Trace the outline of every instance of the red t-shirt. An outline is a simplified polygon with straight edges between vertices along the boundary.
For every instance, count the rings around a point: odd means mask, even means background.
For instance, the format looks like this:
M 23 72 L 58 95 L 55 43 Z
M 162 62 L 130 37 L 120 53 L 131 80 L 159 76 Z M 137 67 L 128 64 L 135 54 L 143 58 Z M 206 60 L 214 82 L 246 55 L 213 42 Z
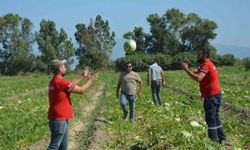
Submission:
M 220 92 L 220 88 L 218 78 L 218 74 L 216 68 L 213 63 L 212 63 L 210 59 L 205 59 L 204 63 L 200 65 L 197 69 L 201 72 L 205 73 L 206 75 L 202 80 L 200 83 L 200 89 L 202 97 L 206 97 L 215 95 L 219 93 Z
M 61 76 L 57 75 L 53 77 L 49 84 L 48 94 L 49 100 L 49 106 L 48 117 L 49 119 L 60 120 L 67 120 L 71 118 L 73 118 L 73 113 L 72 106 L 70 98 L 70 93 L 75 86 L 70 81 L 66 80 L 64 80 Z

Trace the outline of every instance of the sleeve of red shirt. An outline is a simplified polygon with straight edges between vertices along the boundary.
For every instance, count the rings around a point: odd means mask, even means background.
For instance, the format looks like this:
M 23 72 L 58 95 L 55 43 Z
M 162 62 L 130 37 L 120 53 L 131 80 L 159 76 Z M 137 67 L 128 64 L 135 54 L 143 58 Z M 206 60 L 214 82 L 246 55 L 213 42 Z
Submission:
M 58 89 L 61 89 L 59 90 L 70 92 L 74 89 L 75 85 L 74 85 L 68 80 L 61 80 L 60 84 L 59 82 L 58 85 Z
M 200 64 L 199 71 L 205 73 L 206 75 L 209 71 L 209 65 L 205 63 L 201 65 Z

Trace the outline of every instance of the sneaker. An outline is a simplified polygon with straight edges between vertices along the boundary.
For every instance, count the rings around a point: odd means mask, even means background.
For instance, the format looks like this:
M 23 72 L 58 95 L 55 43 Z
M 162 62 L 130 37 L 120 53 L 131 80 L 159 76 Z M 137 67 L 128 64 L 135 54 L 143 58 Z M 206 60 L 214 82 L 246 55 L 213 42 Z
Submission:
M 127 110 L 123 115 L 123 119 L 126 119 L 128 114 Z

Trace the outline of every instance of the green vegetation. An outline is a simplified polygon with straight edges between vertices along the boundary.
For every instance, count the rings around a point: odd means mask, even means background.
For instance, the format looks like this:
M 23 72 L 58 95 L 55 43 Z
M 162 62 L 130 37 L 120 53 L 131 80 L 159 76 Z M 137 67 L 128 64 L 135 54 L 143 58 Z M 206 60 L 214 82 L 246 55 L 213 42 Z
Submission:
M 196 60 L 196 52 L 200 49 L 208 49 L 210 52 L 210 57 L 216 65 L 225 66 L 233 66 L 235 62 L 235 58 L 232 54 L 228 54 L 221 56 L 217 54 L 217 50 L 210 43 L 216 36 L 215 31 L 218 25 L 213 21 L 199 17 L 197 14 L 193 13 L 186 14 L 175 8 L 171 8 L 173 9 L 169 9 L 161 16 L 157 14 L 151 14 L 146 18 L 150 26 L 150 33 L 145 33 L 142 27 L 135 27 L 133 31 L 127 32 L 122 36 L 126 39 L 131 39 L 135 40 L 137 44 L 137 48 L 134 52 L 130 53 L 126 53 L 126 56 L 122 58 L 116 60 L 116 70 L 120 70 L 125 62 L 129 61 L 133 63 L 137 71 L 145 71 L 146 66 L 151 63 L 154 58 L 158 58 L 161 66 L 165 69 L 170 70 L 174 70 L 182 68 L 180 64 L 183 60 L 187 60 L 193 67 L 197 65 Z
M 203 104 L 196 95 L 198 95 L 198 83 L 192 80 L 182 71 L 166 71 L 166 83 L 170 86 L 186 92 L 179 92 L 167 87 L 162 89 L 162 94 L 164 102 L 163 106 L 154 106 L 151 97 L 150 88 L 144 84 L 143 89 L 143 97 L 136 100 L 136 120 L 133 124 L 127 120 L 122 120 L 122 112 L 119 104 L 119 100 L 114 95 L 119 74 L 117 73 L 101 73 L 99 81 L 91 88 L 97 88 L 100 83 L 105 85 L 104 93 L 100 99 L 93 115 L 89 120 L 82 120 L 87 122 L 87 130 L 82 137 L 84 143 L 81 147 L 87 147 L 89 137 L 94 132 L 93 123 L 95 117 L 101 110 L 108 123 L 102 125 L 108 134 L 109 141 L 103 146 L 109 149 L 136 149 L 140 148 L 161 149 L 167 148 L 172 149 L 219 149 L 223 147 L 220 144 L 214 143 L 208 140 L 206 126 L 204 119 Z M 0 119 L 3 120 L 0 124 L 0 149 L 21 149 L 35 142 L 40 139 L 49 139 L 49 131 L 47 121 L 48 100 L 46 88 L 51 76 L 40 74 L 35 74 L 31 76 L 0 77 L 1 83 L 1 92 Z M 223 102 L 221 110 L 221 118 L 231 147 L 245 149 L 249 147 L 249 140 L 250 132 L 249 127 L 250 123 L 249 116 L 249 78 L 249 72 L 245 71 L 244 67 L 225 67 L 218 68 L 220 81 L 222 90 Z M 82 110 L 79 104 L 80 100 L 88 100 L 85 94 L 80 96 L 72 94 L 72 98 L 75 111 L 75 117 L 72 121 L 82 118 Z M 145 82 L 146 80 L 146 73 L 141 72 L 140 75 Z M 74 73 L 65 77 L 70 80 L 75 77 Z M 9 89 L 12 92 L 6 93 Z M 186 94 L 190 92 L 191 96 Z M 5 89 L 6 86 L 10 88 Z M 39 91 L 38 89 L 44 89 Z
M 219 80 L 221 85 L 223 100 L 224 101 L 231 104 L 245 108 L 249 108 L 250 106 L 249 100 L 250 96 L 249 87 L 250 89 L 249 76 L 249 72 L 245 71 L 243 67 L 223 67 L 223 69 L 219 68 L 218 67 L 219 76 Z M 186 91 L 188 91 L 194 94 L 199 95 L 199 87 L 198 83 L 192 80 L 182 71 L 167 71 L 168 84 L 169 84 L 175 87 L 178 87 Z
M 88 25 L 79 22 L 76 26 L 75 39 L 78 47 L 74 47 L 72 40 L 62 28 L 58 32 L 55 21 L 43 19 L 40 23 L 40 31 L 33 32 L 33 24 L 29 19 L 21 17 L 17 14 L 7 14 L 0 17 L 0 127 L 0 149 L 20 149 L 24 148 L 40 139 L 49 138 L 49 132 L 47 122 L 47 111 L 48 107 L 47 86 L 52 76 L 38 73 L 32 74 L 27 72 L 50 72 L 50 62 L 54 59 L 66 59 L 69 65 L 73 63 L 73 57 L 78 58 L 77 70 L 87 65 L 95 69 L 105 67 L 111 64 L 110 57 L 112 49 L 116 43 L 115 39 L 115 32 L 110 31 L 109 22 L 104 20 L 98 14 L 93 22 L 92 18 Z M 137 98 L 136 105 L 136 121 L 132 123 L 121 119 L 122 114 L 119 102 L 114 95 L 118 78 L 118 73 L 100 73 L 99 83 L 91 87 L 96 88 L 100 83 L 104 84 L 105 90 L 94 112 L 87 122 L 86 132 L 82 138 L 82 148 L 88 148 L 89 137 L 94 133 L 93 123 L 101 108 L 108 123 L 102 126 L 107 131 L 109 140 L 104 147 L 109 149 L 221 149 L 222 145 L 212 142 L 208 139 L 204 117 L 202 102 L 198 100 L 199 90 L 198 83 L 192 80 L 182 71 L 166 71 L 166 87 L 162 89 L 164 104 L 160 107 L 154 106 L 151 99 L 150 88 L 144 84 L 143 98 Z M 120 72 L 127 60 L 133 63 L 135 71 L 145 71 L 156 57 L 164 70 L 173 70 L 182 68 L 180 64 L 183 60 L 187 60 L 192 67 L 196 66 L 196 52 L 201 48 L 206 48 L 210 50 L 210 56 L 215 64 L 233 66 L 236 60 L 230 53 L 222 56 L 217 55 L 216 50 L 210 43 L 216 36 L 215 31 L 217 27 L 216 22 L 199 17 L 196 13 L 185 14 L 175 8 L 167 10 L 162 16 L 156 14 L 151 14 L 146 18 L 150 27 L 149 33 L 145 33 L 142 27 L 135 27 L 133 31 L 124 34 L 124 39 L 134 39 L 137 44 L 137 49 L 123 58 L 117 59 L 113 65 Z M 238 60 L 245 68 L 236 66 L 219 68 L 219 78 L 221 85 L 223 100 L 221 116 L 231 147 L 246 149 L 250 147 L 249 141 L 250 133 L 250 121 L 249 116 L 250 100 L 250 72 L 245 70 L 250 70 L 250 60 L 247 58 L 243 60 Z M 87 99 L 87 95 L 76 96 L 72 94 L 73 104 L 76 108 L 75 113 L 76 118 L 83 120 L 80 106 L 80 99 Z M 37 42 L 40 54 L 34 55 L 33 42 Z M 146 73 L 140 72 L 142 79 L 146 82 Z M 27 76 L 3 76 L 6 75 L 27 74 L 31 75 Z M 66 78 L 73 79 L 75 74 L 69 74 Z
M 32 46 L 34 42 L 34 36 L 32 30 L 33 26 L 32 22 L 29 19 L 25 18 L 21 18 L 20 16 L 12 14 L 7 14 L 1 17 L 0 15 L 0 73 L 3 74 L 14 75 L 19 72 L 21 71 L 26 72 L 28 72 L 33 70 L 35 65 L 34 62 L 34 56 L 32 53 Z
M 133 32 L 128 32 L 124 34 L 124 39 L 134 39 L 138 43 L 139 47 L 134 53 L 159 53 L 171 55 L 173 56 L 180 52 L 187 51 L 196 51 L 201 48 L 210 47 L 212 50 L 212 46 L 208 42 L 216 37 L 216 33 L 213 32 L 217 28 L 217 24 L 213 21 L 199 17 L 197 14 L 193 13 L 185 14 L 178 9 L 173 8 L 169 9 L 161 16 L 157 14 L 150 14 L 146 19 L 150 26 L 150 33 L 144 33 L 143 28 L 139 27 L 134 28 Z
M 97 15 L 95 19 L 91 18 L 89 24 L 79 23 L 75 25 L 76 30 L 74 35 L 75 39 L 70 38 L 62 27 L 59 31 L 56 27 L 56 21 L 41 19 L 39 31 L 33 31 L 33 24 L 29 19 L 20 17 L 18 14 L 13 14 L 9 13 L 0 17 L 0 74 L 7 75 L 15 75 L 21 72 L 32 72 L 36 71 L 49 73 L 51 60 L 56 59 L 67 59 L 67 65 L 75 64 L 77 69 L 87 65 L 95 69 L 109 66 L 113 63 L 110 59 L 111 53 L 116 43 L 115 38 L 115 32 L 111 30 L 108 20 L 103 20 L 102 15 Z M 215 64 L 231 66 L 234 65 L 236 59 L 232 54 L 228 54 L 221 56 L 217 54 L 217 50 L 210 43 L 211 40 L 215 39 L 217 35 L 215 32 L 217 26 L 216 22 L 201 17 L 195 13 L 191 13 L 185 14 L 178 9 L 173 8 L 168 10 L 163 14 L 149 14 L 146 20 L 149 24 L 149 33 L 145 33 L 142 27 L 136 26 L 133 31 L 129 31 L 123 34 L 124 39 L 132 39 L 136 41 L 137 49 L 133 52 L 128 54 L 124 57 L 115 61 L 116 70 L 119 70 L 125 61 L 132 61 L 135 65 L 138 71 L 144 71 L 145 67 L 152 61 L 149 57 L 160 57 L 160 61 L 162 66 L 167 69 L 180 69 L 180 62 L 184 60 L 188 60 L 191 66 L 195 66 L 196 62 L 195 58 L 197 50 L 206 48 L 210 50 L 210 56 Z M 249 70 L 248 59 L 245 59 L 245 68 Z M 34 47 L 35 41 L 38 47 L 39 53 L 35 52 Z M 73 57 L 79 60 L 78 64 L 75 63 Z
M 115 67 L 117 71 L 122 71 L 120 70 L 124 69 L 124 66 L 128 61 L 132 63 L 134 67 L 132 68 L 136 71 L 143 71 L 147 70 L 149 66 L 148 64 L 152 64 L 156 58 L 160 62 L 159 65 L 165 70 L 181 69 L 182 68 L 181 63 L 184 59 L 188 60 L 190 65 L 193 66 L 196 64 L 196 54 L 188 52 L 184 52 L 175 56 L 160 54 L 161 53 L 155 54 L 139 54 L 129 55 L 125 57 L 117 59 L 116 61 L 116 65 Z
M 72 57 L 74 54 L 74 48 L 71 39 L 68 39 L 67 33 L 66 33 L 62 27 L 59 32 L 57 31 L 55 22 L 49 20 L 47 21 L 43 19 L 40 24 L 40 28 L 39 32 L 36 33 L 36 39 L 38 46 L 39 51 L 41 52 L 41 56 L 38 56 L 38 61 L 40 62 L 39 66 L 40 71 L 43 71 L 43 68 L 41 67 L 40 66 L 45 65 L 47 66 L 47 71 L 49 74 L 50 64 L 53 59 L 66 59 L 69 65 L 73 63 Z
M 105 126 L 111 138 L 107 145 L 108 149 L 129 149 L 138 148 L 145 149 L 147 148 L 154 149 L 219 149 L 223 147 L 219 144 L 213 143 L 208 139 L 207 134 L 206 125 L 204 121 L 203 103 L 197 97 L 187 95 L 184 93 L 177 93 L 165 87 L 162 91 L 164 103 L 163 107 L 154 106 L 151 97 L 150 88 L 144 84 L 142 98 L 137 98 L 136 105 L 136 120 L 133 124 L 127 120 L 126 121 L 122 120 L 122 112 L 119 105 L 119 100 L 115 99 L 115 95 L 106 98 L 105 115 L 111 122 L 110 124 L 106 124 Z M 222 106 L 221 111 L 221 117 L 229 142 L 233 148 L 240 148 L 245 149 L 249 147 L 249 138 L 250 134 L 249 127 L 250 123 L 249 116 L 245 116 L 240 110 L 238 111 L 228 108 Z M 233 91 L 240 87 L 230 85 L 230 82 L 233 77 L 235 83 L 239 82 L 241 85 L 241 77 L 248 75 L 249 77 L 249 72 L 245 72 L 242 68 L 224 67 L 226 68 L 219 68 L 220 80 L 222 83 L 222 89 L 230 89 L 227 91 L 223 90 L 223 103 L 226 102 L 243 109 L 244 108 L 249 111 L 249 102 L 246 97 L 250 96 L 247 89 L 243 87 L 239 92 L 233 94 L 229 91 Z M 182 71 L 167 71 L 166 76 L 167 84 L 176 88 L 185 90 L 186 92 L 197 95 L 198 93 L 198 83 L 192 80 Z M 114 83 L 118 78 L 118 74 L 111 76 L 107 74 L 102 78 L 105 78 L 109 86 L 110 91 L 115 91 L 115 87 Z M 141 73 L 142 78 L 145 82 L 146 77 L 146 73 Z M 240 74 L 240 78 L 234 78 L 235 74 Z M 247 82 L 245 86 L 250 85 Z M 229 81 L 229 84 L 224 83 Z M 236 72 L 233 75 L 232 72 Z
M 250 57 L 246 58 L 242 61 L 244 61 L 245 68 L 246 70 L 250 70 Z
M 229 54 L 224 54 L 226 55 L 219 56 L 219 59 L 218 57 L 220 65 L 231 66 L 233 66 L 236 60 L 234 56 L 235 55 Z
M 34 74 L 30 76 L 24 76 L 6 77 L 8 76 L 2 77 L 0 79 L 1 84 L 0 87 L 0 93 L 1 99 L 5 100 L 7 96 L 8 97 L 18 97 L 22 95 L 32 94 L 33 91 L 34 93 L 34 90 L 39 90 L 43 88 L 46 88 L 49 80 L 50 80 L 50 76 L 47 76 L 38 74 Z M 2 104 L 2 101 L 1 102 Z
M 49 132 L 47 116 L 48 106 L 48 99 L 47 86 L 51 78 L 51 74 L 50 76 L 43 74 L 35 74 L 31 76 L 0 77 L 1 84 L 0 91 L 0 120 L 1 118 L 0 127 L 0 150 L 12 149 L 16 149 L 18 150 L 24 148 L 38 140 L 43 138 L 47 139 L 50 137 Z M 78 105 L 80 99 L 86 100 L 85 94 L 81 95 L 72 95 L 72 100 L 73 106 Z M 68 79 L 72 79 L 76 76 L 72 74 L 65 77 Z M 80 112 L 76 112 L 74 117 L 78 118 L 80 116 Z
M 76 55 L 79 59 L 79 63 L 78 66 L 79 68 L 85 65 L 91 66 L 91 67 L 95 69 L 98 68 L 105 66 L 109 63 L 110 57 L 112 50 L 116 43 L 114 37 L 115 37 L 115 33 L 110 31 L 109 22 L 102 19 L 100 15 L 99 14 L 93 22 L 92 19 L 90 23 L 87 27 L 85 24 L 81 23 L 76 25 L 76 29 L 75 38 L 79 46 L 76 51 Z

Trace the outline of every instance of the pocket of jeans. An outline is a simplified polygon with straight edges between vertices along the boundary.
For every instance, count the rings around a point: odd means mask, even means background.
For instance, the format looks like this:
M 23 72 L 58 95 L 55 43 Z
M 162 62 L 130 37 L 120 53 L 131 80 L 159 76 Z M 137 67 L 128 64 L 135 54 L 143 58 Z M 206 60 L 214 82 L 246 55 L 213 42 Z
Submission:
M 206 97 L 204 100 L 204 106 L 205 110 L 208 110 L 213 109 L 213 101 L 212 97 Z
M 53 123 L 52 127 L 53 125 L 52 129 L 53 128 L 52 130 L 55 132 L 60 133 L 64 133 L 66 126 L 66 121 L 57 120 L 53 121 L 52 125 Z
M 215 106 L 216 105 L 220 105 L 220 96 L 218 95 L 214 96 L 212 96 L 212 100 Z

